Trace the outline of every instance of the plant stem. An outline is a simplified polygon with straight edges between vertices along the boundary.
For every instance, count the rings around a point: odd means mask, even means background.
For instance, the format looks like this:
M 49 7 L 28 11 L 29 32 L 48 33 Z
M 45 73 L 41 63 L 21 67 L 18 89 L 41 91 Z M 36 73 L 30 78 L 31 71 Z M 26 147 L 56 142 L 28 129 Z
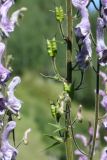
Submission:
M 73 153 L 72 144 L 71 129 L 71 119 L 70 115 L 71 101 L 70 101 L 66 103 L 66 107 L 65 120 L 66 129 L 65 136 L 65 142 L 66 154 L 67 160 L 73 160 Z
M 68 83 L 72 83 L 72 41 L 73 43 L 72 38 L 72 31 L 73 27 L 72 16 L 72 11 L 71 0 L 66 0 L 66 5 L 67 19 L 67 36 L 66 40 L 67 46 L 66 59 L 67 69 L 67 73 L 66 78 Z
M 71 84 L 72 82 L 72 27 L 73 29 L 72 22 L 72 7 L 71 0 L 66 0 L 66 6 L 67 22 L 67 38 L 65 40 L 67 44 L 66 57 L 66 79 L 68 84 Z M 71 118 L 70 114 L 71 104 L 71 99 L 70 99 L 69 103 L 66 104 L 65 117 L 66 132 L 65 133 L 65 142 L 66 154 L 67 160 L 73 160 L 73 149 L 72 144 L 71 129 L 70 131 L 71 125 Z
M 95 149 L 96 135 L 98 123 L 99 117 L 99 73 L 100 67 L 98 59 L 97 62 L 97 69 L 96 82 L 96 93 L 95 106 L 95 120 L 94 124 L 95 122 L 94 127 L 94 133 L 92 146 L 90 156 L 90 160 L 94 159 L 93 158 L 94 150 Z

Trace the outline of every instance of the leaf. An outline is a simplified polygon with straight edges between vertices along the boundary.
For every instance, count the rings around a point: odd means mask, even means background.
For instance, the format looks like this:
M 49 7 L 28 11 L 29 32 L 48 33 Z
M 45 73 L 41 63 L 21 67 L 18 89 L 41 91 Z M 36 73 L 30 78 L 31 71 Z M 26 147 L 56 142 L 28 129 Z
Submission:
M 48 147 L 43 150 L 44 151 L 48 150 L 60 144 L 60 142 L 56 142 L 54 143 Z
M 57 132 L 65 129 L 65 127 L 64 127 L 59 124 L 57 125 L 58 124 L 47 123 L 50 125 L 56 128 L 58 128 L 53 132 L 56 133 Z
M 61 125 L 57 124 L 59 125 L 55 124 L 49 123 L 48 124 L 56 128 L 61 128 Z
M 63 138 L 56 136 L 48 135 L 44 135 L 47 136 L 49 138 L 61 143 L 63 143 Z
M 65 127 L 57 129 L 53 132 L 55 133 L 65 129 Z

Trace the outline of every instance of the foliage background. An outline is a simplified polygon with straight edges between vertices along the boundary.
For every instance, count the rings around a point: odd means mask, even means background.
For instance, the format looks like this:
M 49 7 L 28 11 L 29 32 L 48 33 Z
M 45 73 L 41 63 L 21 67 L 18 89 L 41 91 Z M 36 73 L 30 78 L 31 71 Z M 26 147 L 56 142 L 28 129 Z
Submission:
M 56 83 L 49 80 L 43 79 L 40 75 L 40 73 L 53 74 L 50 60 L 47 54 L 46 43 L 47 38 L 51 39 L 54 35 L 58 39 L 56 40 L 61 41 L 61 38 L 55 18 L 54 13 L 48 10 L 54 10 L 56 4 L 61 5 L 65 8 L 65 3 L 60 0 L 25 0 L 17 0 L 15 6 L 10 10 L 12 11 L 23 6 L 27 6 L 28 10 L 24 15 L 24 19 L 20 21 L 20 26 L 16 28 L 15 32 L 11 34 L 11 38 L 8 41 L 8 54 L 12 54 L 14 58 L 12 62 L 12 66 L 14 70 L 14 75 L 20 75 L 22 78 L 22 83 L 16 92 L 17 96 L 18 96 L 23 100 L 22 115 L 22 120 L 17 123 L 17 131 L 16 133 L 17 141 L 19 141 L 23 135 L 24 130 L 30 127 L 32 128 L 32 132 L 30 136 L 30 142 L 28 146 L 21 146 L 18 159 L 29 160 L 29 159 L 33 160 L 36 159 L 40 160 L 42 159 L 55 160 L 59 159 L 63 160 L 65 157 L 64 151 L 64 147 L 57 147 L 57 149 L 53 149 L 50 151 L 42 151 L 53 142 L 44 137 L 44 134 L 52 132 L 52 128 L 48 125 L 48 122 L 53 121 L 51 117 L 49 105 L 49 100 L 52 99 L 56 100 L 59 92 L 61 94 L 62 86 L 58 83 Z M 91 70 L 87 70 L 89 71 L 85 74 L 83 88 L 76 93 L 73 102 L 73 114 L 75 114 L 77 110 L 78 103 L 82 103 L 84 107 L 84 121 L 82 125 L 76 130 L 87 134 L 88 121 L 86 123 L 86 119 L 90 120 L 91 118 L 93 121 L 94 96 L 95 80 L 94 72 Z M 65 44 L 58 43 L 58 50 L 57 61 L 58 67 L 62 75 L 65 76 Z M 90 20 L 92 23 L 92 31 L 95 38 L 96 15 L 95 11 L 92 15 L 90 12 Z M 79 72 L 74 72 L 74 80 L 77 85 L 79 82 Z M 74 40 L 73 50 L 74 58 L 75 60 L 76 49 L 76 45 Z M 66 33 L 65 27 L 67 25 L 63 24 L 65 33 Z M 95 57 L 95 51 L 93 51 L 93 57 Z

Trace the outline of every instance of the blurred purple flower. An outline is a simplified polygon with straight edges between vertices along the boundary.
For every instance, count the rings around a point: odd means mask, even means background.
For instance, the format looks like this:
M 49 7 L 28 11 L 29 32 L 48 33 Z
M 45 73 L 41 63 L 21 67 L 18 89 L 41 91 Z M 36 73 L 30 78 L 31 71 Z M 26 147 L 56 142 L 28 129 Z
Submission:
M 16 126 L 16 122 L 12 121 L 11 121 L 9 122 L 8 122 L 4 129 L 4 130 L 1 137 L 1 143 L 0 152 L 2 153 L 3 159 L 1 160 L 16 160 L 16 157 L 18 152 L 15 148 L 11 146 L 8 140 L 9 136 L 12 131 Z
M 81 134 L 77 134 L 76 133 L 75 138 L 80 139 L 84 146 L 87 146 L 87 138 L 83 135 Z
M 74 154 L 77 156 L 78 156 L 78 160 L 88 160 L 88 157 L 80 152 L 79 150 L 75 150 Z
M 104 136 L 104 139 L 106 143 L 107 141 L 107 136 Z
M 103 120 L 102 122 L 104 126 L 105 129 L 107 129 L 107 115 Z
M 5 50 L 5 44 L 1 42 L 0 43 L 0 83 L 2 84 L 6 82 L 9 78 L 11 73 L 10 72 L 10 71 L 3 66 L 1 62 L 2 60 L 3 55 Z
M 97 45 L 96 50 L 99 57 L 100 64 L 103 66 L 105 66 L 107 63 L 107 46 L 105 45 L 104 38 L 104 20 L 102 18 L 98 18 L 97 21 Z
M 107 74 L 105 74 L 105 73 L 100 71 L 99 75 L 100 75 L 103 80 L 104 85 L 107 81 Z
M 21 107 L 22 103 L 23 102 L 15 97 L 14 92 L 15 88 L 21 81 L 20 77 L 16 76 L 17 77 L 14 77 L 12 81 L 10 83 L 8 87 L 8 91 L 7 94 L 8 96 L 6 104 L 7 108 L 14 114 L 18 114 L 19 111 Z
M 24 7 L 16 11 L 12 14 L 10 18 L 8 16 L 8 12 L 11 7 L 14 3 L 14 0 L 6 0 L 2 5 L 1 3 L 0 10 L 0 15 L 1 19 L 0 20 L 0 27 L 3 32 L 7 38 L 8 36 L 9 38 L 9 33 L 14 31 L 14 29 L 17 23 L 18 23 L 18 19 L 20 16 L 22 12 L 26 10 L 26 8 Z
M 102 152 L 101 155 L 101 156 L 100 160 L 107 160 L 107 147 L 105 147 Z
M 105 110 L 106 112 L 107 110 L 107 94 L 104 92 L 106 91 L 100 90 L 99 93 L 100 96 L 101 94 L 102 98 L 101 102 L 100 102 L 102 106 Z

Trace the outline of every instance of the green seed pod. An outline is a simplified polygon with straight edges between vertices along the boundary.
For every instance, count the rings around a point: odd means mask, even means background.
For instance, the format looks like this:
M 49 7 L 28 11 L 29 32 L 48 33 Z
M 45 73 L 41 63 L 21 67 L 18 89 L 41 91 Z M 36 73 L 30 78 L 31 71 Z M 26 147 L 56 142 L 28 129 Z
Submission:
M 65 82 L 64 82 L 63 86 L 64 84 L 64 91 L 68 93 L 70 97 L 72 97 L 73 99 L 74 93 L 74 83 L 70 84 L 69 84 Z
M 47 40 L 47 45 L 48 55 L 51 57 L 55 57 L 57 53 L 57 46 L 55 38 L 51 39 L 53 40 Z
M 52 56 L 52 50 L 51 41 L 49 40 L 47 40 L 47 48 L 49 56 Z
M 58 7 L 56 7 L 55 10 L 56 20 L 60 22 L 62 22 L 64 19 L 64 12 L 62 6 Z

